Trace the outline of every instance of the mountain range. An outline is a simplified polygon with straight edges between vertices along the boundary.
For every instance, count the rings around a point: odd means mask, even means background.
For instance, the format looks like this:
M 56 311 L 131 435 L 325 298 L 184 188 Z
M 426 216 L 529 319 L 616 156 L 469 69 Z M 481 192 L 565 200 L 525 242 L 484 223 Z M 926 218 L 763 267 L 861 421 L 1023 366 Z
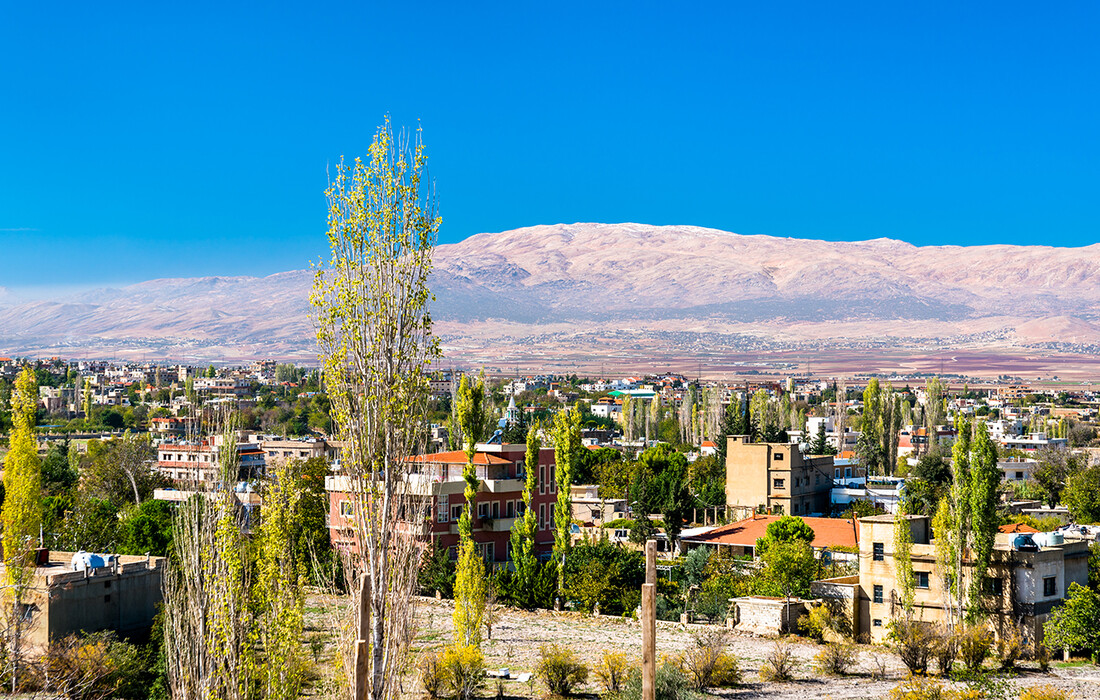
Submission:
M 461 242 L 436 247 L 431 287 L 436 299 L 432 310 L 449 360 L 476 362 L 511 357 L 510 363 L 533 365 L 553 347 L 613 358 L 626 340 L 671 338 L 688 361 L 692 344 L 710 334 L 756 340 L 761 352 L 873 346 L 898 350 L 930 343 L 954 347 L 1010 349 L 1091 355 L 1100 338 L 1100 244 L 1076 249 L 1041 246 L 917 246 L 891 239 L 845 242 L 740 235 L 701 227 L 579 223 L 537 226 L 473 236 Z M 0 293 L 0 353 L 86 355 L 215 360 L 273 357 L 308 360 L 313 354 L 308 293 L 314 273 L 303 269 L 259 277 L 208 277 L 152 280 L 119 288 L 98 289 L 61 298 L 15 303 Z

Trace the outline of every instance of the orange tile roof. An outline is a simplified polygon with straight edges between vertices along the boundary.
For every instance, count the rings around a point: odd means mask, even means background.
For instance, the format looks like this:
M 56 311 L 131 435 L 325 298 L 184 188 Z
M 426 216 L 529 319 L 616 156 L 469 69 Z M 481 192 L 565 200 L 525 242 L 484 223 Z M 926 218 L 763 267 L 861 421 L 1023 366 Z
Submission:
M 997 529 L 1001 533 L 1036 533 L 1040 531 L 1028 525 L 1020 523 L 1013 523 L 1002 525 Z
M 850 450 L 843 450 L 836 456 L 841 459 L 854 459 L 855 455 L 854 451 Z
M 714 441 L 706 440 L 701 443 L 702 448 L 703 447 L 717 447 L 717 445 Z
M 767 526 L 772 522 L 778 520 L 780 516 L 757 515 L 728 525 L 722 526 L 703 534 L 686 539 L 691 542 L 710 543 L 722 545 L 754 546 L 757 539 L 765 537 Z M 816 548 L 841 546 L 850 547 L 857 547 L 857 526 L 851 519 L 811 517 L 803 517 L 804 522 L 812 528 L 816 536 L 811 544 Z
M 465 452 L 461 451 L 450 451 L 424 455 L 411 456 L 409 461 L 445 464 L 466 464 L 467 460 Z M 473 465 L 505 465 L 513 463 L 509 460 L 482 452 L 478 452 L 474 454 Z

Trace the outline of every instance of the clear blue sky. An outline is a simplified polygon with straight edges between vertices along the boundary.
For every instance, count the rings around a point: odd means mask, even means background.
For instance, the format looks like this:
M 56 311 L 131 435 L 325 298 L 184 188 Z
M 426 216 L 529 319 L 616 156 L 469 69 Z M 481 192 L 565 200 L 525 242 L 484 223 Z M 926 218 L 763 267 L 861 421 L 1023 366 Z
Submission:
M 853 240 L 890 236 L 919 244 L 1009 242 L 1076 246 L 1094 243 L 1100 220 L 1100 47 L 1097 3 L 836 3 L 514 2 L 501 3 L 214 3 L 5 3 L 0 10 L 0 247 L 6 254 L 0 285 L 109 283 L 165 276 L 268 273 L 305 267 L 324 252 L 326 168 L 342 155 L 361 155 L 386 112 L 397 125 L 422 123 L 444 219 L 440 242 L 532 224 L 583 221 L 695 224 L 750 234 Z

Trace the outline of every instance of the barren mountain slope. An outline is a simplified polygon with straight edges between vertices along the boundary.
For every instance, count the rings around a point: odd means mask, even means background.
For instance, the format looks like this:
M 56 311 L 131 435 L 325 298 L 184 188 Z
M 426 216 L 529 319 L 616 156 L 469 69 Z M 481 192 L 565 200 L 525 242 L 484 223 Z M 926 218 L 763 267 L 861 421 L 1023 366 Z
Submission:
M 437 298 L 432 310 L 453 351 L 469 337 L 491 345 L 494 332 L 501 347 L 526 352 L 547 329 L 591 330 L 629 328 L 645 333 L 749 333 L 790 342 L 817 342 L 844 329 L 845 339 L 869 339 L 904 346 L 904 335 L 948 338 L 974 334 L 1035 344 L 1100 342 L 1100 245 L 1074 249 L 1037 246 L 921 247 L 886 239 L 850 243 L 740 235 L 699 227 L 628 224 L 575 224 L 539 226 L 474 236 L 460 243 L 438 246 L 431 286 Z M 118 289 L 100 289 L 63 299 L 0 306 L 0 353 L 79 354 L 82 348 L 127 348 L 127 352 L 220 354 L 226 357 L 265 355 L 307 356 L 312 343 L 308 298 L 312 272 L 294 271 L 262 277 L 219 277 L 153 280 Z M 615 341 L 599 341 L 599 351 L 616 352 Z

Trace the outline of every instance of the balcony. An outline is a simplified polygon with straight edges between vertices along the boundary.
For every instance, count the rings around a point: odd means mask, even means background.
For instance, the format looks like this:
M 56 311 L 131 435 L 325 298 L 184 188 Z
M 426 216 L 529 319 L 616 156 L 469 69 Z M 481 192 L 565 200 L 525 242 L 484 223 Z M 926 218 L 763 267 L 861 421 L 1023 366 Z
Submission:
M 492 519 L 486 518 L 481 521 L 482 529 L 491 532 L 510 532 L 517 518 L 502 518 Z
M 525 483 L 525 479 L 519 478 L 508 478 L 506 479 L 492 479 L 483 481 L 483 485 L 486 490 L 493 493 L 517 493 L 523 490 Z

